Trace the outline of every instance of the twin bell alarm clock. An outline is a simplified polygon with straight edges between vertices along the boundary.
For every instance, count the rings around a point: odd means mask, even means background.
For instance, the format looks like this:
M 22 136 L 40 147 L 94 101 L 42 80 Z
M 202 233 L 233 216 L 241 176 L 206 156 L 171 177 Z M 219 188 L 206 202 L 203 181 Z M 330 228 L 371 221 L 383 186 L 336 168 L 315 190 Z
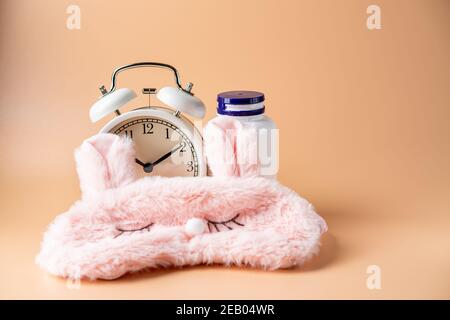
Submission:
M 99 132 L 104 133 L 111 133 L 128 137 L 134 141 L 136 152 L 135 163 L 142 175 L 177 176 L 206 176 L 206 163 L 203 156 L 202 145 L 202 136 L 195 126 L 184 114 L 201 120 L 205 114 L 205 107 L 202 101 L 193 95 L 191 91 L 193 84 L 188 82 L 184 89 L 180 83 L 178 71 L 172 66 L 167 64 L 154 62 L 140 62 L 119 67 L 112 73 L 112 83 L 109 91 L 103 86 L 99 87 L 102 95 L 92 106 L 89 113 L 91 121 L 95 122 L 114 112 L 117 116 L 107 123 Z M 144 88 L 141 93 L 150 95 L 154 93 L 159 100 L 169 107 L 149 105 L 137 108 L 128 112 L 121 113 L 119 109 L 137 96 L 133 90 L 126 88 L 116 88 L 116 77 L 121 71 L 142 67 L 151 67 L 164 68 L 172 71 L 175 77 L 176 87 L 167 86 L 159 89 L 153 88 Z

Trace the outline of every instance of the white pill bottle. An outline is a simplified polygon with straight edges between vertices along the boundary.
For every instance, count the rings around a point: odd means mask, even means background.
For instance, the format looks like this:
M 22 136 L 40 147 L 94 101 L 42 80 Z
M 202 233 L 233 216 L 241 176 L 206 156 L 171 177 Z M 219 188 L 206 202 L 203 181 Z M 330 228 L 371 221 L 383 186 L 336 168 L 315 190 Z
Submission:
M 237 139 L 242 141 L 244 134 L 246 139 L 254 143 L 247 143 L 246 145 L 251 151 L 245 151 L 246 155 L 239 161 L 248 162 L 242 165 L 249 167 L 255 159 L 258 163 L 258 171 L 256 175 L 269 178 L 276 178 L 279 166 L 279 135 L 277 126 L 265 113 L 265 97 L 263 93 L 254 91 L 228 91 L 217 94 L 217 116 L 210 121 L 219 121 L 232 118 L 238 120 L 245 132 L 237 131 Z M 256 150 L 252 147 L 248 146 L 256 146 Z

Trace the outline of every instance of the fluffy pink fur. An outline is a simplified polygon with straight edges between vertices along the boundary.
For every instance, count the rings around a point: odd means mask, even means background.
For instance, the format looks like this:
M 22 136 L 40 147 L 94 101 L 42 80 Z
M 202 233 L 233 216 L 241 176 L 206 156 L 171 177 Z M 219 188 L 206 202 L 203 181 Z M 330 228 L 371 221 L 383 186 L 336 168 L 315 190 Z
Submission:
M 239 121 L 231 119 L 225 118 L 217 118 L 210 121 L 205 128 L 204 133 L 204 147 L 208 160 L 208 166 L 214 176 L 241 176 L 238 160 L 236 137 L 238 130 L 242 129 L 242 126 Z
M 217 117 L 208 122 L 204 130 L 205 152 L 207 156 L 209 168 L 213 176 L 228 176 L 251 177 L 261 175 L 261 165 L 258 159 L 258 131 L 255 126 L 241 122 L 231 117 Z M 276 178 L 276 173 L 264 177 Z
M 178 178 L 148 177 L 136 180 L 133 145 L 130 140 L 109 134 L 99 134 L 85 141 L 75 153 L 82 194 L 82 199 L 74 204 L 68 211 L 57 216 L 45 233 L 40 252 L 36 259 L 38 264 L 52 274 L 70 278 L 113 279 L 127 273 L 149 268 L 216 263 L 228 265 L 246 265 L 268 269 L 285 268 L 301 264 L 318 252 L 320 235 L 328 229 L 323 219 L 316 214 L 311 204 L 291 190 L 270 179 L 255 177 L 214 177 Z M 193 236 L 185 232 L 184 225 L 189 219 L 194 217 L 217 222 L 231 219 L 239 214 L 235 220 L 244 225 L 232 224 L 233 231 L 221 225 L 219 233 L 214 227 L 200 235 Z M 139 231 L 122 233 L 119 229 L 126 230 L 142 228 L 152 223 L 151 227 Z M 228 175 L 233 175 L 234 169 L 227 168 Z

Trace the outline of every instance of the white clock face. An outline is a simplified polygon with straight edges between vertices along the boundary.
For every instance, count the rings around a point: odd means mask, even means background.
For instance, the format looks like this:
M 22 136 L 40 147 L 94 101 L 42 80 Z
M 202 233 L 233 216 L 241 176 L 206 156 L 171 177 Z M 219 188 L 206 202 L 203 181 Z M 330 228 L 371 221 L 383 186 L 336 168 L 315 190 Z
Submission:
M 154 175 L 163 176 L 199 176 L 199 166 L 198 155 L 194 146 L 187 134 L 174 124 L 161 118 L 145 116 L 139 116 L 123 120 L 108 131 L 115 134 L 124 135 L 132 139 L 135 143 L 136 155 L 136 165 L 142 176 Z

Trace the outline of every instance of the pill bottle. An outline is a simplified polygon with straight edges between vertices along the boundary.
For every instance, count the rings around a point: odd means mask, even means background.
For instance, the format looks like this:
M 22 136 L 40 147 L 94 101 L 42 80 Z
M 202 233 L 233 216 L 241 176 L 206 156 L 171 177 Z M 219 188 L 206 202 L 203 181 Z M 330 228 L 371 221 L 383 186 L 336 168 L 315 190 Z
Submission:
M 265 97 L 263 93 L 254 91 L 246 91 L 241 90 L 237 91 L 230 91 L 219 93 L 217 96 L 217 118 L 232 118 L 238 120 L 246 131 L 250 130 L 256 133 L 252 136 L 257 140 L 257 158 L 259 165 L 259 176 L 271 178 L 276 178 L 278 170 L 278 129 L 276 125 L 265 113 Z

